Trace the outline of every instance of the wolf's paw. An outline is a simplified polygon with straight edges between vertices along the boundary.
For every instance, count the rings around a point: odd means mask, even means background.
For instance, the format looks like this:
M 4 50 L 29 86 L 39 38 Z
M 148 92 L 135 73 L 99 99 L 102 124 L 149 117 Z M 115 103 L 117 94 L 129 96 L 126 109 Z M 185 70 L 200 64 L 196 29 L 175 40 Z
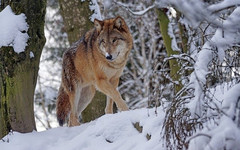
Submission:
M 80 125 L 80 123 L 77 116 L 71 114 L 70 117 L 68 124 L 69 127 L 78 126 Z
M 113 114 L 113 110 L 111 109 L 105 109 L 105 114 Z
M 120 109 L 122 111 L 128 111 L 130 109 L 127 107 Z
M 78 126 L 80 125 L 80 122 L 78 121 L 69 121 L 69 127 Z
M 125 104 L 127 103 L 122 103 L 124 104 L 118 105 L 119 110 L 122 111 L 128 111 L 129 109 L 127 105 Z

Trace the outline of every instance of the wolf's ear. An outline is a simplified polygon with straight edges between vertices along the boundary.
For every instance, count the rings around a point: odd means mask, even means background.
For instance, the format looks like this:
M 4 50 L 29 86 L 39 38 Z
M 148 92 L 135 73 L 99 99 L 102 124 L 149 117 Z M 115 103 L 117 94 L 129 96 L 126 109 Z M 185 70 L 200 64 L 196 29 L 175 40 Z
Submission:
M 99 19 L 94 19 L 94 25 L 98 33 L 100 33 L 101 29 L 102 31 L 103 25 L 103 21 L 97 20 Z
M 127 26 L 123 18 L 119 16 L 117 16 L 114 21 L 114 25 L 117 29 L 121 31 L 122 30 L 124 30 L 126 33 L 127 29 Z

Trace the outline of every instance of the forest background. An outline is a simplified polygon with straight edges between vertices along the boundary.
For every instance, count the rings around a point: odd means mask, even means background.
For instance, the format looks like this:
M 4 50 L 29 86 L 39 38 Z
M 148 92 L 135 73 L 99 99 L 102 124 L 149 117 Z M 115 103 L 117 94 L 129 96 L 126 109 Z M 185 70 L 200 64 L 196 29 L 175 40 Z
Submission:
M 164 123 L 161 134 L 170 149 L 175 148 L 189 147 L 189 141 L 212 141 L 218 136 L 215 127 L 224 131 L 224 147 L 229 144 L 234 147 L 234 141 L 240 137 L 230 138 L 226 135 L 235 131 L 239 132 L 240 124 L 240 89 L 239 85 L 240 79 L 240 52 L 239 48 L 240 38 L 240 29 L 239 25 L 240 19 L 240 1 L 216 0 L 205 0 L 201 1 L 187 0 L 126 1 L 112 0 L 73 1 L 69 2 L 62 0 L 48 0 L 46 4 L 46 12 L 44 29 L 47 40 L 42 52 L 34 99 L 34 109 L 36 124 L 39 131 L 51 129 L 58 126 L 56 119 L 56 98 L 60 83 L 62 56 L 63 52 L 77 39 L 92 26 L 91 22 L 95 18 L 101 19 L 110 18 L 119 15 L 123 17 L 127 23 L 133 36 L 134 42 L 134 47 L 130 55 L 128 63 L 124 71 L 120 81 L 119 90 L 131 109 L 162 107 L 165 113 Z M 96 104 L 92 104 L 81 118 L 83 122 L 92 120 L 103 114 L 104 106 L 100 100 L 105 97 L 99 93 L 96 97 Z M 231 131 L 230 129 L 223 130 L 226 122 L 228 126 L 234 126 Z M 97 110 L 97 114 L 89 114 L 92 109 Z M 201 142 L 197 143 L 201 146 Z

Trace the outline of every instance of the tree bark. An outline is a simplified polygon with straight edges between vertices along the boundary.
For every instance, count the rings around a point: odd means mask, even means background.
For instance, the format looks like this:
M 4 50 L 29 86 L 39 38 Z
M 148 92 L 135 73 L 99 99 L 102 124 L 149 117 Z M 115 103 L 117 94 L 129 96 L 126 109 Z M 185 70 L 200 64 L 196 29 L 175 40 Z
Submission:
M 164 9 L 157 9 L 156 11 L 157 13 L 160 27 L 160 31 L 162 35 L 163 41 L 166 48 L 167 54 L 169 58 L 172 54 L 173 55 L 179 54 L 179 52 L 173 50 L 171 44 L 172 44 L 172 40 L 170 36 L 168 34 L 168 27 L 169 21 L 168 17 L 165 12 Z M 178 72 L 180 69 L 180 67 L 176 59 L 171 59 L 170 61 L 169 59 L 170 75 L 173 80 L 174 81 L 178 81 L 179 83 L 180 84 L 175 84 L 175 93 L 177 93 L 180 89 L 181 91 L 182 85 L 180 81 L 180 77 L 181 77 L 178 73 Z
M 80 37 L 84 35 L 89 29 L 93 28 L 93 24 L 89 19 L 93 12 L 89 9 L 89 1 L 86 1 L 82 2 L 79 0 L 66 1 L 64 0 L 59 0 L 61 14 L 63 18 L 65 29 L 68 35 L 68 39 L 70 44 L 80 39 Z M 97 118 L 101 116 L 105 113 L 104 110 L 106 103 L 106 96 L 100 92 L 97 91 L 92 101 L 88 106 L 82 113 L 82 121 L 84 122 L 88 122 Z
M 92 14 L 92 12 L 89 8 L 89 1 L 80 2 L 82 1 L 80 0 L 73 0 L 69 1 L 63 0 L 59 0 L 60 8 L 60 12 L 63 18 L 65 31 L 67 32 L 68 38 L 69 43 L 71 44 L 80 39 L 81 36 L 93 27 L 93 23 L 89 20 L 89 18 Z
M 38 74 L 40 58 L 43 47 L 45 43 L 44 30 L 44 23 L 46 4 L 46 0 L 21 0 L 23 1 L 14 0 L 10 1 L 6 0 L 1 0 L 1 10 L 8 5 L 10 5 L 13 11 L 17 14 L 24 13 L 27 18 L 26 20 L 29 26 L 28 32 L 27 32 L 30 38 L 28 40 L 28 45 L 25 49 L 25 51 L 18 54 L 14 52 L 13 48 L 9 46 L 0 48 L 0 103 L 0 138 L 4 137 L 7 134 L 11 131 L 17 131 L 22 133 L 29 132 L 36 130 L 33 105 L 34 99 L 34 93 Z M 30 57 L 30 53 L 34 53 L 34 57 Z
M 179 33 L 181 41 L 181 45 L 183 53 L 187 53 L 189 48 L 188 45 L 188 38 L 185 26 L 182 24 L 181 24 L 179 20 L 180 20 L 181 13 L 178 11 L 177 12 L 177 19 L 179 22 L 178 21 Z

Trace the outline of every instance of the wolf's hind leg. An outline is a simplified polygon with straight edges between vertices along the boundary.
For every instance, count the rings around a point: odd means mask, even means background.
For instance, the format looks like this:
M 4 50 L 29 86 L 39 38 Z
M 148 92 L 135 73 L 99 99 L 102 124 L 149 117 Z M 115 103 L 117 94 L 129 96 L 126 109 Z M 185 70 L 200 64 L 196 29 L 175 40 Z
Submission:
M 81 94 L 78 105 L 78 109 L 77 109 L 79 116 L 83 110 L 87 107 L 92 100 L 95 94 L 96 89 L 95 88 L 95 87 L 91 85 L 91 86 L 84 87 L 81 92 Z
M 78 115 L 75 114 L 71 112 L 70 114 L 70 118 L 68 124 L 69 127 L 77 126 L 81 125 L 80 124 L 79 120 Z
M 75 91 L 71 92 L 69 97 L 70 97 L 71 113 L 70 112 L 69 126 L 76 126 L 80 125 L 79 120 L 79 115 L 77 111 L 79 100 L 81 96 L 82 88 L 79 86 L 78 85 L 75 89 Z

